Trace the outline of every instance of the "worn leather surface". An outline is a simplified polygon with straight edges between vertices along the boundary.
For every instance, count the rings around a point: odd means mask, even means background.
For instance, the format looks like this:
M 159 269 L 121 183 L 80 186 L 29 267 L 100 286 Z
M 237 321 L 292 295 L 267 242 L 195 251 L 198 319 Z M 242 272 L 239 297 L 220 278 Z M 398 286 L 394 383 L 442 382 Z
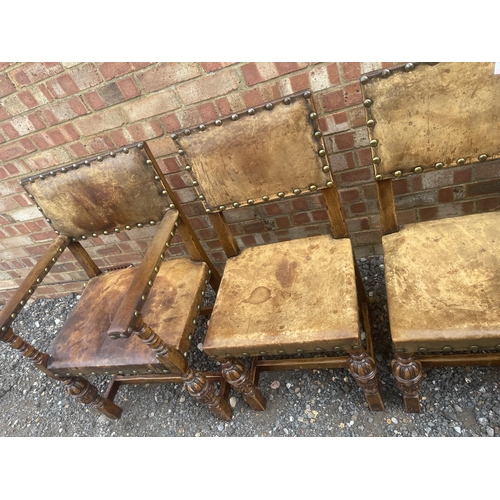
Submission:
M 316 349 L 331 350 L 338 345 L 346 350 L 358 343 L 358 313 L 353 255 L 349 239 L 334 239 L 329 234 L 244 249 L 240 255 L 228 260 L 213 311 L 203 348 L 208 354 L 222 357 L 228 354 L 240 356 L 245 354 L 257 355 L 264 351 L 268 354 L 280 354 L 280 349 L 288 354 L 295 354 L 299 348 L 306 352 L 316 352 Z
M 137 268 L 129 268 L 103 274 L 90 280 L 77 305 L 49 349 L 50 358 L 48 368 L 54 372 L 63 375 L 68 372 L 73 373 L 115 373 L 119 370 L 130 373 L 134 370 L 143 373 L 150 369 L 160 373 L 164 368 L 157 360 L 153 351 L 134 335 L 127 339 L 110 340 L 107 333 L 112 320 L 119 306 L 120 300 L 132 281 Z M 197 305 L 201 304 L 203 299 L 201 293 L 208 278 L 208 266 L 202 262 L 194 262 L 189 259 L 175 259 L 163 263 L 142 311 L 144 320 L 164 341 L 184 352 L 189 348 L 189 336 L 194 330 L 193 320 L 198 316 Z
M 402 170 L 403 174 L 413 172 L 414 167 L 420 166 L 426 169 L 434 169 L 434 165 L 439 162 L 444 163 L 444 168 L 456 165 L 457 159 L 464 158 L 467 163 L 475 162 L 482 153 L 492 158 L 500 157 L 500 74 L 494 75 L 494 63 L 440 63 L 434 66 L 419 65 L 411 72 L 399 71 L 386 78 L 374 78 L 363 86 L 364 97 L 374 100 L 369 112 L 377 124 L 370 129 L 370 138 L 380 142 L 372 154 L 381 158 L 381 162 L 375 166 L 376 173 L 388 177 L 398 170 Z
M 24 185 L 25 189 L 34 196 L 37 205 L 41 207 L 46 218 L 50 219 L 52 227 L 64 235 L 79 238 L 82 234 L 87 236 L 105 231 L 112 231 L 116 228 L 123 228 L 128 225 L 134 226 L 138 223 L 147 224 L 152 220 L 156 222 L 161 219 L 169 204 L 169 197 L 161 195 L 162 184 L 154 178 L 156 173 L 153 167 L 146 164 L 147 154 L 143 149 L 131 148 L 128 154 L 117 152 L 116 157 L 104 156 L 103 161 L 92 160 L 90 167 L 83 165 L 76 169 L 69 168 L 65 173 L 58 170 L 55 176 L 46 175 L 43 180 L 39 179 Z
M 262 195 L 277 199 L 277 193 L 282 192 L 290 196 L 295 189 L 307 190 L 312 183 L 323 189 L 331 178 L 329 173 L 322 172 L 322 166 L 326 164 L 318 154 L 322 141 L 314 137 L 314 131 L 320 129 L 318 125 L 312 122 L 309 115 L 313 110 L 309 101 L 300 96 L 293 99 L 292 104 L 277 103 L 272 110 L 260 109 L 252 116 L 242 113 L 237 121 L 225 120 L 222 126 L 210 126 L 203 132 L 195 130 L 188 136 L 180 135 L 178 142 L 185 153 L 185 162 L 192 167 L 192 177 L 199 182 L 198 193 L 206 197 L 206 206 L 212 208 L 224 205 L 229 209 L 234 201 L 244 205 L 249 198 L 262 203 Z
M 500 212 L 493 212 L 407 225 L 398 232 L 383 237 L 383 242 L 388 305 L 392 338 L 396 348 L 403 348 L 409 351 L 417 351 L 421 346 L 437 351 L 448 345 L 455 350 L 468 349 L 472 345 L 492 349 L 500 342 Z

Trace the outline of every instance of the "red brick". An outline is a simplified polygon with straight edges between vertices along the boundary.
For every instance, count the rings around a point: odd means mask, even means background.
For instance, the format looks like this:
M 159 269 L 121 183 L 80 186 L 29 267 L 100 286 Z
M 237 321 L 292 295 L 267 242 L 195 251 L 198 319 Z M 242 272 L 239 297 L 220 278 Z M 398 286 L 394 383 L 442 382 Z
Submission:
M 480 196 L 490 194 L 500 194 L 500 180 L 490 180 L 488 181 L 478 182 L 466 185 L 466 197 L 475 196 Z
M 493 162 L 479 163 L 474 165 L 475 175 L 477 180 L 483 179 L 500 178 L 500 161 L 491 161 Z
M 29 90 L 24 90 L 26 91 L 20 92 L 17 95 L 18 97 L 27 108 L 30 109 L 37 107 L 39 104 L 35 97 L 33 95 Z
M 49 77 L 64 71 L 63 66 L 59 63 L 46 63 L 36 62 L 34 63 L 27 63 L 11 73 L 15 81 L 21 86 L 28 86 L 34 83 L 36 83 Z
M 206 73 L 213 72 L 231 65 L 235 63 L 231 62 L 202 62 L 201 65 L 203 69 Z
M 205 103 L 200 105 L 196 108 L 200 116 L 202 122 L 207 122 L 215 120 L 218 116 L 217 112 L 213 103 L 209 102 L 210 103 Z
M 342 134 L 338 134 L 334 136 L 335 143 L 338 149 L 342 151 L 343 150 L 351 149 L 354 148 L 355 143 L 354 142 L 354 134 L 351 132 L 350 132 Z
M 0 121 L 2 121 L 6 120 L 10 118 L 10 116 L 4 108 L 4 107 L 0 105 Z
M 5 124 L 0 126 L 0 128 L 7 137 L 9 139 L 14 139 L 18 137 L 19 137 L 19 132 L 15 129 L 11 123 L 7 123 Z
M 13 143 L 9 143 L 4 146 L 0 148 L 0 160 L 5 161 L 30 153 L 36 150 L 36 148 L 32 142 L 28 139 L 24 139 Z
M 301 211 L 308 210 L 309 207 L 307 198 L 303 197 L 300 198 L 292 200 L 292 206 L 294 211 Z
M 268 203 L 263 206 L 263 207 L 267 215 L 273 216 L 282 214 L 281 206 L 279 204 L 275 203 Z
M 359 166 L 365 166 L 372 165 L 372 153 L 371 148 L 364 148 L 366 149 L 362 149 L 356 150 L 356 154 L 358 161 Z
M 291 218 L 292 221 L 294 225 L 301 225 L 310 223 L 311 221 L 309 213 L 303 213 L 293 214 Z
M 132 63 L 126 62 L 108 62 L 100 64 L 98 68 L 101 73 L 105 79 L 105 80 L 109 80 L 133 71 Z
M 28 118 L 35 128 L 36 130 L 40 130 L 45 128 L 45 126 L 44 124 L 38 115 L 33 113 L 33 114 L 28 115 Z
M 348 189 L 344 189 L 339 191 L 340 197 L 342 203 L 350 203 L 358 201 L 360 198 L 360 193 L 359 188 L 352 188 Z
M 15 175 L 20 173 L 20 171 L 14 164 L 10 163 L 6 164 L 5 163 L 4 167 L 10 175 Z
M 216 100 L 216 104 L 221 114 L 221 115 L 226 116 L 232 113 L 233 111 L 229 102 L 227 98 L 223 97 L 225 98 L 218 99 Z
M 93 91 L 84 95 L 86 102 L 95 110 L 99 110 L 104 108 L 105 104 L 98 92 L 94 91 Z
M 140 95 L 140 91 L 134 81 L 131 77 L 126 77 L 116 82 L 125 99 L 131 99 Z
M 119 129 L 121 130 L 115 130 L 110 132 L 109 134 L 116 146 L 123 146 L 127 145 L 130 141 L 128 139 L 125 135 L 123 130 Z
M 108 151 L 114 148 L 114 144 L 112 140 L 106 136 L 101 137 L 97 137 L 92 139 L 87 142 L 88 147 L 91 153 L 99 153 Z
M 304 64 L 300 64 L 296 62 L 275 62 L 274 64 L 278 72 L 279 76 L 295 71 L 304 67 L 305 66 Z
M 253 107 L 259 106 L 263 104 L 264 104 L 264 99 L 263 99 L 261 94 L 260 89 L 256 88 L 245 92 L 242 95 L 245 104 L 248 108 Z
M 265 80 L 261 75 L 256 64 L 257 63 L 249 63 L 242 66 L 241 69 L 243 75 L 248 86 L 252 86 Z
M 498 197 L 493 197 L 476 200 L 475 205 L 476 203 L 476 210 L 478 213 L 497 210 L 500 209 L 500 196 L 496 196 Z
M 57 118 L 54 114 L 50 109 L 45 109 L 41 111 L 41 115 L 44 121 L 50 126 L 52 126 L 58 124 L 59 122 Z
M 104 131 L 120 127 L 126 122 L 121 109 L 115 108 L 110 110 L 102 111 L 98 113 L 94 113 L 88 116 L 82 117 L 74 121 L 75 128 L 84 136 L 91 136 L 100 133 Z
M 278 228 L 282 229 L 291 227 L 291 222 L 289 218 L 289 217 L 284 216 L 282 217 L 276 217 L 274 220 Z
M 448 188 L 443 188 L 439 190 L 438 195 L 438 201 L 441 202 L 450 202 L 454 200 L 454 192 L 452 187 L 446 187 Z
M 72 111 L 74 112 L 76 116 L 81 116 L 87 114 L 88 112 L 85 106 L 79 97 L 72 97 L 68 102 Z
M 341 186 L 352 184 L 356 184 L 361 183 L 368 181 L 373 181 L 373 170 L 369 167 L 365 167 L 342 172 L 339 173 L 341 182 Z
M 201 75 L 200 69 L 197 63 L 177 62 L 170 62 L 168 63 L 163 63 L 137 75 L 137 80 L 146 93 L 150 93 L 197 77 Z
M 0 74 L 0 98 L 4 97 L 11 94 L 16 91 L 16 87 L 15 86 L 10 79 L 8 75 L 4 73 L 5 74 Z
M 325 111 L 333 111 L 341 109 L 345 106 L 344 99 L 344 95 L 342 90 L 334 90 L 334 91 L 326 93 L 321 96 L 321 102 L 323 107 Z
M 361 106 L 348 110 L 349 116 L 349 120 L 353 128 L 358 127 L 365 126 L 366 122 L 366 117 L 365 108 Z
M 298 92 L 310 88 L 311 86 L 309 75 L 309 73 L 301 73 L 303 74 L 293 75 L 290 78 L 290 84 L 293 92 Z
M 89 155 L 90 153 L 82 143 L 75 143 L 70 146 L 71 150 L 76 154 L 78 158 L 82 158 Z
M 345 82 L 351 81 L 360 78 L 361 74 L 361 64 L 358 62 L 343 62 L 339 64 L 341 65 L 343 77 Z
M 47 87 L 50 91 L 54 97 L 62 97 L 70 95 L 75 93 L 80 90 L 77 84 L 69 74 L 64 74 L 48 82 L 47 83 Z
M 204 78 L 195 80 L 181 84 L 177 86 L 177 91 L 184 104 L 189 105 L 227 94 L 229 92 L 238 88 L 238 83 L 233 76 L 231 71 L 226 70 L 226 71 L 215 73 Z
M 402 178 L 404 179 L 399 179 L 393 180 L 392 185 L 394 194 L 397 195 L 404 194 L 408 192 L 408 184 L 407 179 Z

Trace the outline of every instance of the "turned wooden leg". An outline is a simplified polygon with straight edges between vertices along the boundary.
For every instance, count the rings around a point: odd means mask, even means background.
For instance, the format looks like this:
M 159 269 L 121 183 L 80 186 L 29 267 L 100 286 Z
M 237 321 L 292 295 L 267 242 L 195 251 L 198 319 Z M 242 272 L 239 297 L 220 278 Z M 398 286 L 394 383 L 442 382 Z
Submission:
M 265 410 L 266 406 L 266 400 L 259 389 L 252 382 L 249 374 L 242 363 L 234 358 L 228 358 L 221 361 L 222 375 L 235 390 L 242 394 L 245 400 L 252 409 L 260 411 Z
M 363 350 L 349 353 L 349 357 L 348 366 L 351 373 L 357 384 L 363 389 L 366 400 L 371 411 L 383 411 L 385 408 L 379 391 L 378 376 L 378 371 L 374 359 L 368 355 L 366 351 Z
M 423 380 L 422 364 L 415 358 L 413 353 L 395 353 L 392 363 L 392 371 L 398 386 L 403 394 L 404 403 L 406 412 L 414 413 L 418 413 L 421 411 L 418 393 Z
M 232 409 L 227 400 L 217 394 L 214 384 L 201 374 L 192 370 L 188 365 L 187 361 L 179 350 L 168 345 L 148 326 L 143 322 L 133 332 L 154 351 L 158 359 L 171 373 L 181 376 L 184 382 L 184 387 L 191 396 L 207 405 L 216 416 L 224 420 L 231 420 L 232 416 Z
M 75 397 L 83 404 L 92 404 L 96 410 L 111 419 L 119 419 L 123 410 L 114 403 L 114 402 L 99 395 L 97 388 L 86 379 L 82 377 L 76 377 L 60 377 L 59 380 L 65 384 L 67 393 Z

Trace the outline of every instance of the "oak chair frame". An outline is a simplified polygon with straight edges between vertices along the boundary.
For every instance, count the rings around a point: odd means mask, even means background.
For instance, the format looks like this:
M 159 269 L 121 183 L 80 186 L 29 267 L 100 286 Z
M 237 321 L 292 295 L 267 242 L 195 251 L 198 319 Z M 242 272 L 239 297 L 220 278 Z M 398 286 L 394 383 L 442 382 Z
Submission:
M 492 74 L 493 64 L 480 63 L 467 69 L 467 63 L 406 63 L 393 68 L 373 71 L 360 77 L 369 134 L 383 236 L 392 234 L 400 231 L 393 187 L 393 181 L 404 176 L 424 175 L 428 172 L 498 159 L 500 155 L 499 143 L 490 127 L 496 123 L 491 119 L 499 109 L 498 101 L 491 89 L 500 90 L 500 74 L 496 82 L 487 76 Z M 402 392 L 406 412 L 417 413 L 421 411 L 419 392 L 424 376 L 423 368 L 454 366 L 500 366 L 500 352 L 491 352 L 473 345 L 467 351 L 452 353 L 454 347 L 446 346 L 441 350 L 422 347 L 413 353 L 402 347 L 394 348 L 392 371 L 397 385 Z M 408 97 L 413 105 L 420 99 L 423 109 L 426 96 L 436 94 L 439 88 L 444 100 L 447 93 L 439 86 L 451 85 L 449 81 L 454 75 L 472 88 L 465 87 L 464 95 L 475 95 L 475 88 L 483 88 L 485 95 L 492 99 L 470 99 L 472 105 L 461 108 L 455 104 L 464 97 L 450 91 L 456 102 L 450 97 L 441 107 L 442 115 L 440 121 L 427 127 L 435 126 L 436 138 L 414 126 L 418 118 L 414 105 L 409 110 L 410 122 L 402 115 L 406 110 L 403 99 Z M 420 91 L 418 80 L 412 80 L 415 90 L 415 97 L 404 91 L 403 76 L 425 71 L 434 71 L 435 75 L 425 92 Z M 397 90 L 393 94 L 395 115 L 384 115 L 390 100 L 389 83 L 398 74 Z M 467 129 L 467 118 L 484 126 Z M 448 78 L 439 75 L 432 67 L 443 68 L 443 74 L 448 72 L 453 76 Z M 495 351 L 500 351 L 500 333 Z M 383 98 L 382 111 L 378 108 L 379 100 Z M 455 148 L 451 153 L 445 149 L 451 145 Z M 397 140 L 404 144 L 405 148 L 396 145 Z M 437 113 L 436 108 L 430 107 L 432 113 Z M 430 143 L 423 144 L 422 136 Z M 426 153 L 429 144 L 432 152 Z M 466 113 L 466 118 L 459 113 Z
M 122 410 L 113 402 L 119 387 L 124 384 L 181 383 L 192 396 L 207 405 L 215 415 L 224 420 L 231 420 L 232 409 L 227 401 L 229 386 L 219 372 L 197 372 L 190 367 L 183 353 L 167 344 L 144 322 L 141 311 L 165 258 L 165 253 L 176 230 L 180 234 L 193 262 L 205 262 L 208 267 L 208 281 L 216 291 L 220 283 L 220 274 L 207 257 L 183 210 L 172 191 L 146 142 L 138 142 L 113 151 L 33 175 L 20 181 L 31 199 L 36 201 L 32 191 L 34 183 L 60 176 L 77 169 L 98 168 L 100 163 L 108 165 L 121 156 L 124 160 L 133 153 L 151 169 L 157 192 L 161 212 L 147 218 L 148 222 L 144 221 L 128 225 L 118 224 L 114 228 L 99 229 L 87 234 L 62 234 L 61 224 L 65 223 L 64 216 L 56 222 L 48 218 L 44 210 L 51 211 L 58 219 L 60 214 L 49 207 L 49 202 L 37 203 L 58 236 L 0 312 L 0 341 L 19 352 L 50 378 L 62 382 L 67 392 L 85 404 L 90 404 L 99 412 L 111 419 L 120 419 Z M 163 370 L 155 369 L 139 374 L 108 370 L 101 374 L 113 376 L 104 395 L 99 395 L 97 389 L 84 375 L 96 375 L 83 368 L 81 373 L 70 372 L 66 373 L 50 369 L 50 355 L 40 351 L 15 334 L 11 325 L 19 313 L 66 248 L 71 252 L 90 279 L 103 274 L 82 245 L 80 240 L 138 227 L 158 224 L 157 231 L 116 313 L 107 333 L 111 339 L 128 338 L 133 334 L 152 349 Z M 202 307 L 203 297 L 198 297 L 198 314 L 209 314 L 210 307 Z M 214 383 L 221 383 L 218 395 Z M 194 318 L 192 330 L 196 322 Z
M 333 237 L 339 239 L 349 237 L 338 192 L 333 179 L 321 133 L 311 91 L 305 90 L 216 120 L 212 122 L 174 132 L 171 136 L 177 147 L 180 161 L 184 169 L 189 175 L 220 242 L 227 259 L 240 255 L 240 249 L 229 227 L 224 212 L 242 207 L 256 205 L 316 192 L 321 192 L 326 208 Z M 200 180 L 201 169 L 194 167 L 194 156 L 203 157 L 203 150 L 193 153 L 189 139 L 210 129 L 215 130 L 219 128 L 231 127 L 232 123 L 262 113 L 271 113 L 280 106 L 289 107 L 291 103 L 299 100 L 306 102 L 310 112 L 309 118 L 317 148 L 317 153 L 324 166 L 319 170 L 323 177 L 322 183 L 299 186 L 289 192 L 267 192 L 251 198 L 247 196 L 237 201 L 220 205 L 211 201 L 207 195 L 207 185 Z M 362 388 L 369 407 L 373 410 L 383 410 L 384 406 L 378 388 L 378 377 L 371 331 L 369 304 L 355 258 L 354 263 L 358 311 L 366 336 L 365 348 L 362 340 L 358 337 L 358 344 L 346 355 L 339 354 L 342 350 L 319 357 L 288 357 L 279 359 L 253 355 L 249 372 L 242 360 L 232 356 L 215 359 L 222 365 L 222 373 L 235 390 L 241 393 L 249 405 L 256 410 L 265 410 L 266 400 L 258 388 L 260 374 L 265 371 L 279 371 L 305 369 L 344 368 L 349 369 L 358 386 Z M 223 180 L 212 171 L 210 177 L 206 179 L 214 190 L 223 190 L 218 183 Z

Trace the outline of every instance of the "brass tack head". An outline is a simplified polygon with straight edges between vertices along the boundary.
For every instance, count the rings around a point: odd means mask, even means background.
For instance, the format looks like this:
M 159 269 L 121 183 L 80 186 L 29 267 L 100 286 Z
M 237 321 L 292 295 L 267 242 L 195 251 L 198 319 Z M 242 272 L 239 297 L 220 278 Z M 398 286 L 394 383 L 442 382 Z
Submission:
M 334 186 L 334 183 L 332 181 L 328 181 L 326 185 L 328 186 L 326 187 L 330 187 L 329 188 Z
M 169 136 L 174 140 L 177 140 L 178 139 L 178 135 L 174 133 Z
M 143 143 L 141 142 L 137 144 L 137 148 L 140 149 L 144 148 L 143 147 Z
M 56 230 L 55 233 L 59 235 L 60 233 L 60 232 Z
M 485 161 L 488 157 L 488 155 L 484 154 L 482 154 L 478 157 L 479 161 Z
M 382 176 L 383 175 L 377 174 L 375 178 L 376 180 L 377 181 L 381 181 L 382 180 Z
M 146 299 L 146 295 L 142 295 L 141 298 L 142 301 L 145 301 Z
M 295 195 L 299 195 L 301 192 L 301 190 L 297 188 L 293 190 L 293 192 Z
M 317 186 L 313 184 L 311 186 L 310 184 L 309 190 L 311 191 L 315 191 L 317 190 Z
M 247 114 L 250 115 L 255 115 L 256 112 L 254 108 L 250 108 L 247 110 Z
M 114 152 L 110 152 L 109 155 L 110 157 L 114 158 L 116 155 L 116 153 Z M 76 167 L 76 165 L 72 165 L 75 167 Z
M 155 266 L 154 271 L 157 273 L 159 270 L 158 266 Z
M 3 332 L 7 331 L 7 327 L 5 326 L 3 326 L 2 329 Z
M 272 103 L 268 103 L 265 105 L 265 109 L 268 110 L 272 110 L 274 106 L 273 105 Z
M 460 158 L 457 160 L 457 164 L 459 165 L 463 165 L 465 164 L 465 160 L 464 158 Z
M 129 149 L 125 147 L 122 149 L 123 154 L 124 153 L 127 154 L 129 153 Z
M 254 200 L 252 199 L 248 199 L 247 202 L 249 205 L 253 205 L 254 204 Z
M 163 260 L 165 256 L 163 252 L 161 255 L 160 253 L 160 258 Z
M 192 169 L 192 167 L 190 165 L 186 165 L 185 169 L 188 171 L 191 171 Z
M 160 177 L 157 175 L 156 174 L 154 178 L 156 181 L 160 180 Z
M 66 376 L 71 376 L 71 374 L 70 373 L 66 373 Z
M 375 164 L 379 164 L 381 160 L 380 157 L 376 156 L 374 158 L 373 156 L 372 162 Z
M 190 129 L 186 129 L 185 131 L 184 129 L 184 135 L 189 136 L 191 134 L 191 130 Z
M 52 176 L 55 176 L 57 174 L 53 171 L 51 171 L 48 173 Z
M 495 349 L 498 351 L 500 351 L 500 344 L 496 345 Z
M 46 221 L 49 223 L 51 223 L 51 220 L 48 218 L 46 218 Z
M 199 195 L 198 198 L 203 201 L 204 199 L 205 201 L 205 199 L 204 195 Z
M 317 138 L 321 138 L 322 136 L 323 135 L 321 131 L 317 130 L 314 132 L 314 136 Z
M 421 347 L 417 350 L 422 353 L 428 352 L 427 351 L 428 349 L 424 347 Z
M 142 228 L 143 226 L 143 224 L 142 223 L 138 223 L 137 226 L 137 227 Z
M 16 318 L 16 314 L 14 313 L 12 313 L 11 316 L 12 319 L 15 319 Z
M 87 236 L 83 235 L 81 237 L 82 240 L 86 240 L 87 238 Z
M 173 238 L 174 236 L 174 232 L 172 231 L 171 230 L 170 234 Z
M 186 352 L 184 352 L 183 355 L 186 359 L 188 357 L 188 353 Z
M 201 291 L 201 295 L 204 296 L 205 295 L 205 291 Z
M 175 204 L 171 203 L 170 205 L 169 203 L 169 208 L 171 209 L 175 209 L 175 207 L 176 209 Z
M 373 103 L 374 102 L 370 99 L 365 99 L 363 103 L 363 104 L 366 108 L 370 107 Z
M 311 92 L 308 90 L 303 93 L 304 98 L 309 99 L 311 96 Z
M 39 177 L 39 179 L 43 180 L 45 177 L 43 174 L 40 174 Z
M 194 186 L 198 186 L 198 181 L 194 180 L 193 179 L 192 183 Z
M 231 116 L 231 120 L 234 121 L 238 120 L 239 117 L 238 114 L 232 114 Z
M 85 159 L 84 163 L 86 166 L 90 166 L 90 161 L 86 160 Z
M 61 167 L 61 172 L 64 173 L 68 172 L 67 171 L 67 168 L 63 167 L 62 169 Z M 31 197 L 32 199 L 32 195 L 28 195 Z
M 322 351 L 323 349 L 320 347 L 318 347 L 314 350 L 318 351 Z
M 287 97 L 283 100 L 284 104 L 288 105 L 292 104 L 290 103 L 292 102 L 290 97 Z
M 263 197 L 262 195 L 262 200 L 266 202 L 269 201 L 270 197 L 269 199 L 269 196 L 265 195 Z
M 33 292 L 33 289 L 29 289 L 28 292 L 30 294 L 34 293 Z
M 196 324 L 196 319 L 193 319 L 192 322 L 194 324 Z
M 434 165 L 436 169 L 440 169 L 443 168 L 444 164 L 441 162 L 439 162 Z
M 153 370 L 150 370 L 149 368 L 148 373 L 153 373 Z
M 277 193 L 278 197 L 283 198 L 285 195 L 285 193 L 283 192 L 279 192 Z
M 93 233 L 92 235 L 93 237 L 97 237 L 98 236 L 97 233 Z
M 127 327 L 127 331 L 128 333 L 132 333 L 132 329 L 130 326 L 128 329 Z M 121 335 L 121 336 L 126 337 L 125 335 Z
M 81 372 L 78 373 L 79 376 L 83 376 L 83 373 Z
M 216 126 L 220 126 L 222 125 L 222 121 L 220 119 L 216 119 L 218 120 L 215 120 L 215 124 Z
M 185 150 L 179 149 L 178 152 L 179 155 L 183 156 L 185 152 L 183 151 Z
M 120 375 L 123 375 L 125 373 L 122 371 L 118 371 L 119 376 Z
M 468 348 L 472 351 L 476 351 L 479 350 L 479 347 L 475 345 L 471 346 Z
M 210 208 L 206 208 L 205 211 L 207 213 L 211 213 L 212 210 Z
M 423 171 L 422 167 L 418 166 L 416 168 L 415 166 L 414 172 L 417 173 L 417 174 L 422 172 Z
M 286 351 L 282 350 L 279 350 L 278 353 L 280 354 L 282 354 Z
M 153 226 L 157 224 L 156 223 L 155 221 L 150 221 L 149 224 Z
M 168 195 L 168 192 L 166 190 L 162 190 L 161 194 L 164 196 Z
M 385 78 L 389 77 L 391 73 L 389 69 L 384 69 L 381 74 L 381 77 Z
M 188 338 L 188 340 L 192 340 L 192 335 L 189 335 Z
M 318 151 L 318 155 L 322 157 L 326 156 L 326 151 L 323 149 L 322 149 Z
M 223 205 L 222 205 L 217 208 L 221 211 L 224 211 L 226 207 Z
M 40 211 L 42 211 L 42 208 L 39 206 L 37 206 L 37 209 Z
M 206 129 L 206 125 L 202 124 L 200 124 L 198 128 L 199 128 L 200 131 L 205 131 Z
M 168 373 L 168 370 L 162 370 L 163 373 Z
M 149 280 L 148 283 L 149 286 L 152 286 L 153 283 L 152 280 Z
M 44 270 L 46 272 L 50 271 L 49 270 L 49 267 L 45 267 Z
M 39 279 L 38 277 L 36 280 L 37 283 L 40 283 L 41 281 L 40 277 Z
M 20 302 L 20 305 L 24 305 L 25 303 L 24 299 L 23 301 L 22 299 Z
M 108 235 L 110 233 L 107 231 L 103 231 L 104 236 L 105 235 Z
M 454 349 L 450 346 L 446 346 L 442 348 L 443 352 L 449 352 L 453 350 Z
M 394 174 L 395 177 L 401 177 L 402 175 L 402 171 L 398 170 L 399 171 L 395 171 Z
M 133 313 L 135 317 L 138 317 L 139 316 L 139 312 L 136 310 L 135 309 Z
M 304 352 L 302 351 L 304 350 L 300 349 L 295 350 L 299 353 Z
M 126 230 L 130 230 L 131 228 L 132 227 L 128 225 L 126 226 L 125 227 Z
M 233 205 L 234 208 L 238 208 L 240 205 L 240 203 L 236 202 L 234 202 Z
M 148 159 L 147 161 L 146 159 L 146 164 L 148 165 L 152 165 L 153 161 L 152 163 L 152 160 Z
M 248 356 L 249 354 L 245 352 L 241 354 L 244 356 Z M 229 356 L 228 354 L 227 356 Z
M 64 249 L 63 248 L 59 248 L 58 251 L 58 252 L 62 253 Z
M 58 374 L 54 374 L 55 377 L 58 378 L 61 376 Z
M 375 125 L 375 121 L 373 119 L 369 119 L 371 120 L 368 120 L 366 124 L 367 124 L 368 127 L 374 127 Z
M 407 63 L 404 68 L 406 72 L 407 71 L 412 71 L 415 67 L 413 63 Z
M 91 375 L 96 375 L 96 372 L 91 372 Z
M 261 351 L 260 353 L 261 355 L 265 355 L 267 353 L 265 351 Z
M 311 120 L 312 119 L 313 120 L 317 118 L 317 113 L 313 112 L 311 112 L 309 116 Z
M 369 79 L 369 77 L 365 75 L 362 75 L 360 78 L 360 83 L 362 84 L 364 84 L 368 83 Z

